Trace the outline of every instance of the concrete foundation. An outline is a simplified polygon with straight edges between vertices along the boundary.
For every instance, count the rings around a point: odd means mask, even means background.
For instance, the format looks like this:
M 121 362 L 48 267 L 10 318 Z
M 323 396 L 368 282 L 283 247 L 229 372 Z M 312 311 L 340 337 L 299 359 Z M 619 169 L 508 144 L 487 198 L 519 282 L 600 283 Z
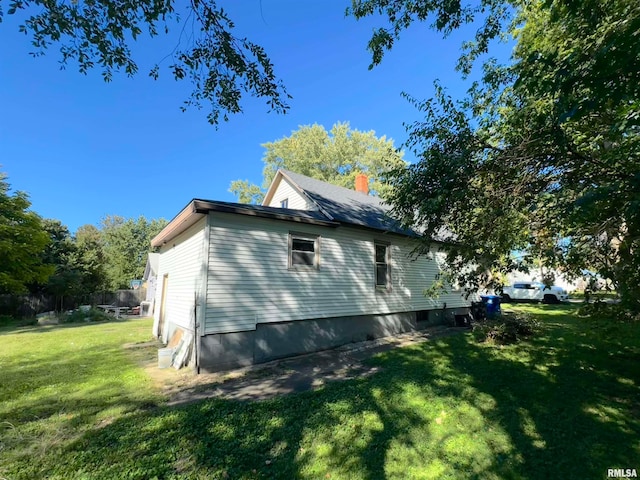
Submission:
M 440 324 L 454 324 L 455 316 L 468 314 L 469 308 L 459 308 L 414 312 L 405 312 L 383 315 L 369 315 L 258 324 L 255 331 L 206 335 L 201 337 L 200 354 L 200 366 L 203 371 L 221 371 L 291 356 L 329 349 L 349 343 L 359 342 L 421 329 Z

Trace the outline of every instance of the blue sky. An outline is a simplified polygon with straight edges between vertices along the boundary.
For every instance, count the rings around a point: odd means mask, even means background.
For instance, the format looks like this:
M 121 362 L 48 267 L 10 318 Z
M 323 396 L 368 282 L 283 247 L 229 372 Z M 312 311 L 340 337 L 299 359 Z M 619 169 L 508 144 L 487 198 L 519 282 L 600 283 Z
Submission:
M 402 90 L 418 98 L 431 97 L 433 80 L 438 79 L 456 96 L 466 89 L 454 67 L 464 35 L 469 36 L 470 29 L 443 40 L 423 24 L 415 24 L 376 69 L 369 71 L 370 56 L 365 47 L 374 27 L 380 23 L 373 19 L 362 21 L 343 16 L 349 0 L 245 0 L 241 2 L 220 1 L 236 25 L 236 35 L 244 35 L 265 48 L 292 97 L 288 115 L 269 114 L 263 100 L 245 99 L 245 112 L 220 125 L 217 130 L 206 122 L 206 110 L 179 111 L 190 92 L 189 82 L 175 82 L 166 71 L 157 82 L 146 76 L 150 68 L 174 48 L 175 37 L 139 40 L 134 50 L 140 73 L 133 78 L 115 74 L 112 83 L 105 83 L 98 70 L 82 76 L 72 65 L 60 71 L 58 49 L 51 49 L 45 57 L 31 58 L 29 39 L 16 31 L 22 18 L 6 17 L 0 28 L 0 169 L 8 175 L 11 188 L 28 192 L 34 210 L 46 218 L 58 218 L 73 231 L 85 223 L 97 225 L 106 214 L 128 217 L 172 218 L 192 197 L 232 201 L 236 200 L 228 190 L 230 181 L 243 178 L 261 184 L 263 148 L 259 145 L 287 136 L 301 125 L 320 123 L 328 129 L 337 121 L 350 121 L 351 127 L 395 139 L 396 147 L 407 139 L 403 123 L 420 119 L 419 114 L 401 95 Z

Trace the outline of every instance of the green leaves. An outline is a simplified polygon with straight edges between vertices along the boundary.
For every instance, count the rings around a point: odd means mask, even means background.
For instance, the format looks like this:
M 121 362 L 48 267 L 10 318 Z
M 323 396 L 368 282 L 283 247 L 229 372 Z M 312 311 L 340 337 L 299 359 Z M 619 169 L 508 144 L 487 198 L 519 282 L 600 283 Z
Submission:
M 260 203 L 278 169 L 283 168 L 327 182 L 348 188 L 354 189 L 356 173 L 366 173 L 370 178 L 370 193 L 383 196 L 388 193 L 389 187 L 385 179 L 386 172 L 405 166 L 401 152 L 397 151 L 391 139 L 376 136 L 374 131 L 365 132 L 350 128 L 349 123 L 338 123 L 333 125 L 330 131 L 318 124 L 302 126 L 288 137 L 261 145 L 266 149 L 263 159 L 264 163 L 262 188 L 247 181 L 238 180 L 231 183 L 230 191 L 236 195 L 241 203 Z
M 150 242 L 153 237 L 158 234 L 167 223 L 165 219 L 158 219 L 148 220 L 142 216 L 137 219 L 128 219 L 118 216 L 106 216 L 102 221 L 100 236 L 104 253 L 107 288 L 114 290 L 122 288 L 129 288 L 129 280 L 142 278 L 148 253 L 151 249 Z
M 67 227 L 58 220 L 42 219 L 29 209 L 30 203 L 26 194 L 22 192 L 10 193 L 5 174 L 0 174 L 0 293 L 25 293 L 28 289 L 34 292 L 45 292 L 58 296 L 72 296 L 78 301 L 85 295 L 107 289 L 129 288 L 129 280 L 142 278 L 150 245 L 150 241 L 167 223 L 165 219 L 148 220 L 143 217 L 134 220 L 115 216 L 108 216 L 103 219 L 101 231 L 92 225 L 84 225 L 72 236 Z
M 41 256 L 48 243 L 48 236 L 43 227 L 41 217 L 29 210 L 30 203 L 26 194 L 22 192 L 10 193 L 5 174 L 0 173 L 0 293 L 22 293 L 26 291 L 27 284 L 40 281 L 45 281 L 52 272 L 52 268 L 42 262 Z
M 176 62 L 172 67 L 175 79 L 189 78 L 195 88 L 183 108 L 192 107 L 201 108 L 205 102 L 211 105 L 207 120 L 212 124 L 217 124 L 221 119 L 228 120 L 230 114 L 243 112 L 240 101 L 244 93 L 249 93 L 253 96 L 266 98 L 271 111 L 284 114 L 289 108 L 287 101 L 291 97 L 287 94 L 283 84 L 276 78 L 273 66 L 263 48 L 246 39 L 232 36 L 233 24 L 221 8 L 217 8 L 214 0 L 192 2 L 193 13 L 200 26 L 200 35 L 189 48 L 178 51 L 175 57 Z
M 247 180 L 236 180 L 231 182 L 229 190 L 232 193 L 236 196 L 239 203 L 250 204 L 261 204 L 264 198 L 265 193 L 262 190 L 258 185 L 252 184 Z
M 400 39 L 401 33 L 417 21 L 424 22 L 429 20 L 431 28 L 442 33 L 445 38 L 461 26 L 475 22 L 479 19 L 483 19 L 483 25 L 478 30 L 473 41 L 463 43 L 463 53 L 459 60 L 458 68 L 465 76 L 469 74 L 471 66 L 477 57 L 487 52 L 490 41 L 499 37 L 504 28 L 512 21 L 513 10 L 509 6 L 519 4 L 519 0 L 486 0 L 464 3 L 459 0 L 352 0 L 352 5 L 345 13 L 359 19 L 370 16 L 381 16 L 388 21 L 389 27 L 376 28 L 368 44 L 368 49 L 372 55 L 372 62 L 369 66 L 370 70 L 381 62 L 385 52 L 391 49 L 395 41 Z
M 390 180 L 395 189 L 391 201 L 398 216 L 409 226 L 422 226 L 427 234 L 450 242 L 445 274 L 471 290 L 483 287 L 499 287 L 503 274 L 515 267 L 526 270 L 535 263 L 576 275 L 584 269 L 594 270 L 612 280 L 626 304 L 640 311 L 640 218 L 640 187 L 640 102 L 640 4 L 631 0 L 581 1 L 515 3 L 514 22 L 505 24 L 507 2 L 492 2 L 481 36 L 465 46 L 463 74 L 467 74 L 475 53 L 484 53 L 491 38 L 512 34 L 517 42 L 510 65 L 499 65 L 491 59 L 484 63 L 482 80 L 474 83 L 463 101 L 454 101 L 436 84 L 436 98 L 423 102 L 413 101 L 426 118 L 408 126 L 410 147 L 421 161 L 395 173 Z M 421 6 L 436 15 L 435 6 L 426 1 L 410 5 Z M 516 263 L 512 255 L 514 251 L 524 252 Z M 372 0 L 368 5 L 390 3 Z M 396 18 L 388 14 L 393 26 Z
M 166 33 L 178 18 L 173 0 L 114 0 L 75 2 L 53 2 L 46 0 L 11 0 L 7 15 L 25 14 L 26 19 L 18 30 L 30 35 L 35 57 L 42 55 L 54 44 L 59 45 L 61 69 L 74 62 L 81 74 L 95 68 L 99 68 L 105 82 L 110 82 L 116 72 L 124 71 L 129 77 L 138 73 L 138 64 L 133 58 L 130 45 L 145 31 L 151 36 L 157 35 L 161 27 Z M 170 59 L 168 70 L 176 80 L 188 79 L 194 88 L 182 107 L 209 108 L 208 121 L 215 126 L 221 119 L 228 120 L 230 114 L 242 112 L 241 100 L 244 94 L 265 99 L 270 111 L 285 113 L 289 107 L 287 102 L 291 98 L 278 78 L 264 49 L 245 38 L 236 38 L 232 33 L 234 26 L 223 10 L 217 6 L 216 0 L 193 0 L 188 7 L 196 28 L 188 41 L 181 41 L 164 59 Z M 156 80 L 160 74 L 160 65 L 155 65 L 148 74 Z M 0 21 L 4 18 L 0 9 Z

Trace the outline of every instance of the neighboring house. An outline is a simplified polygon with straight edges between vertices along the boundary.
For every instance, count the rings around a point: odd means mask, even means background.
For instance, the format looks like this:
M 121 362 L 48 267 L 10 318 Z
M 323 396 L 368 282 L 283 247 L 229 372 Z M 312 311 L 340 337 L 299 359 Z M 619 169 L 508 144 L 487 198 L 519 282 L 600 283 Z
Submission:
M 459 291 L 433 298 L 423 295 L 438 273 L 438 252 L 416 258 L 411 256 L 417 234 L 400 228 L 387 214 L 388 209 L 379 198 L 367 195 L 368 181 L 363 175 L 357 179 L 360 191 L 349 190 L 281 169 L 276 175 L 261 206 L 194 199 L 151 241 L 160 253 L 154 333 L 166 342 L 180 329 L 193 335 L 196 364 L 206 370 L 220 370 L 333 347 L 340 345 L 417 329 L 468 313 L 469 304 Z
M 150 315 L 153 314 L 154 304 L 156 294 L 157 278 L 159 264 L 160 254 L 150 252 L 148 255 L 144 273 L 143 276 L 143 283 L 146 289 L 146 294 L 145 301 L 148 309 L 144 314 Z

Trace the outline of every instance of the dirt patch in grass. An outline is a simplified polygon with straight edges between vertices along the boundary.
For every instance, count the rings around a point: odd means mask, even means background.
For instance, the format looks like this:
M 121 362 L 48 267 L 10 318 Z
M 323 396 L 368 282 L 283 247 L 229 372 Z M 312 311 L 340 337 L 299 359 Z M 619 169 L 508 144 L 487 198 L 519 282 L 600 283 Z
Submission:
M 174 405 L 190 403 L 208 398 L 220 398 L 236 400 L 266 400 L 289 394 L 319 389 L 332 382 L 364 378 L 380 371 L 380 367 L 368 365 L 365 360 L 379 353 L 385 352 L 397 347 L 415 345 L 430 340 L 462 332 L 459 328 L 434 327 L 426 330 L 345 345 L 334 349 L 283 359 L 222 372 L 196 374 L 192 368 L 187 368 L 177 371 L 173 368 L 159 369 L 155 360 L 147 359 L 144 368 L 162 393 L 167 396 L 169 405 Z

